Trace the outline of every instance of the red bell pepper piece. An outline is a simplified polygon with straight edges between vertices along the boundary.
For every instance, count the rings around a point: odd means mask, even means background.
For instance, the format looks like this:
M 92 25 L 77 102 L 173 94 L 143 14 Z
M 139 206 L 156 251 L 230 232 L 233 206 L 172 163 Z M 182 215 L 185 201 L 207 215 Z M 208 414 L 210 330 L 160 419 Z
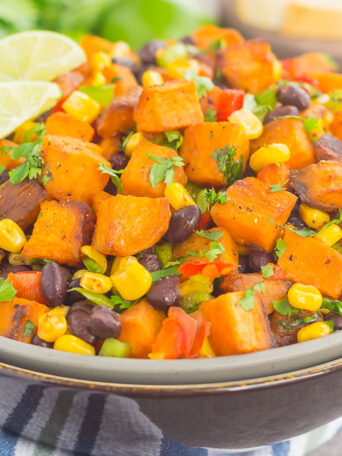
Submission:
M 299 76 L 292 79 L 293 81 L 307 83 L 311 85 L 316 88 L 320 87 L 319 86 L 318 80 L 309 76 L 307 76 L 301 75 L 303 76 Z
M 211 279 L 213 279 L 233 272 L 233 265 L 225 263 L 221 261 L 205 262 L 207 261 L 195 260 L 197 261 L 188 262 L 181 265 L 178 269 L 179 272 L 186 277 L 191 277 L 194 275 L 201 274 Z
M 197 230 L 200 230 L 206 228 L 209 223 L 211 218 L 210 213 L 209 211 L 205 211 L 201 216 L 199 224 L 197 228 Z
M 217 104 L 217 121 L 227 121 L 229 116 L 235 111 L 240 109 L 243 107 L 244 99 L 244 91 L 235 89 L 226 89 L 222 90 L 218 97 Z
M 198 311 L 193 313 L 190 316 L 196 320 L 197 320 L 197 331 L 194 343 L 191 349 L 190 356 L 191 358 L 199 356 L 204 340 L 209 334 L 210 332 L 210 323 L 207 322 L 204 318 L 202 313 Z

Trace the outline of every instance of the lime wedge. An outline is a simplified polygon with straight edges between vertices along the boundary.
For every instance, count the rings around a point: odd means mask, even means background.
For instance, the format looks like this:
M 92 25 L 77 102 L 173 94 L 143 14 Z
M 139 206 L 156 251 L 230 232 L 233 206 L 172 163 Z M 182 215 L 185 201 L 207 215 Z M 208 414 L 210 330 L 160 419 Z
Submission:
M 15 81 L 11 82 L 0 82 L 0 138 L 4 138 L 24 122 L 34 118 L 45 112 L 54 106 L 61 96 L 61 90 L 57 84 L 48 82 L 28 81 Z
M 86 57 L 81 47 L 71 39 L 63 35 L 54 32 L 44 31 L 27 31 L 11 35 L 5 38 L 0 40 L 0 81 L 25 80 L 51 81 L 58 76 L 67 72 L 77 67 L 86 61 Z

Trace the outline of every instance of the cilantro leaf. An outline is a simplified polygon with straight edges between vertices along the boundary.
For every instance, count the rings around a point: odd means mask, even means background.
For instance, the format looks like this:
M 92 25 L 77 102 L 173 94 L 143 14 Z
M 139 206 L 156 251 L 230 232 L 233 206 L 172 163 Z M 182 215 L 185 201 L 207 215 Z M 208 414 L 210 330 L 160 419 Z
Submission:
M 134 131 L 130 131 L 127 136 L 123 137 L 121 143 L 118 148 L 119 153 L 120 152 L 124 152 L 125 149 L 128 142 L 131 137 L 135 132 Z
M 196 202 L 202 214 L 209 210 L 209 205 L 214 205 L 216 202 L 220 204 L 224 204 L 231 198 L 227 197 L 227 196 L 225 192 L 221 191 L 217 193 L 216 192 L 214 188 L 210 188 L 212 189 L 204 189 L 199 192 L 196 199 Z
M 31 336 L 35 328 L 35 326 L 33 322 L 29 320 L 27 320 L 25 324 L 24 329 L 23 335 L 24 337 L 28 337 Z
M 151 273 L 152 278 L 152 282 L 155 282 L 162 278 L 167 277 L 171 275 L 180 275 L 179 271 L 178 270 L 178 266 L 170 266 L 172 267 L 165 268 L 152 272 Z
M 238 160 L 235 160 L 236 155 L 236 151 L 235 147 L 230 145 L 225 145 L 224 149 L 216 148 L 215 152 L 210 155 L 216 160 L 216 161 L 220 171 L 224 174 L 224 179 L 228 180 L 230 185 L 242 177 L 243 157 L 243 153 Z
M 198 76 L 192 72 L 188 71 L 184 73 L 184 78 L 188 80 L 191 80 L 195 82 L 197 86 L 197 93 L 199 98 L 206 96 L 208 92 L 212 90 L 214 87 L 214 85 L 211 79 L 207 77 Z
M 4 171 L 5 171 L 6 167 L 4 165 L 0 165 L 0 174 L 1 176 Z
M 112 303 L 114 306 L 114 307 L 118 305 L 120 310 L 126 309 L 137 303 L 140 300 L 128 301 L 124 299 L 118 294 L 114 294 L 109 298 Z
M 277 241 L 276 245 L 275 250 L 274 250 L 277 257 L 280 258 L 282 257 L 285 251 L 287 244 L 287 243 L 282 240 L 284 239 L 279 238 Z
M 149 176 L 150 182 L 153 189 L 160 181 L 164 181 L 166 185 L 170 185 L 173 181 L 174 175 L 174 166 L 179 167 L 185 166 L 183 160 L 181 157 L 177 156 L 170 158 L 166 158 L 158 157 L 148 154 L 146 156 L 155 161 L 152 166 Z
M 287 316 L 297 312 L 299 310 L 291 306 L 288 300 L 287 296 L 282 299 L 274 302 L 273 301 L 272 305 L 275 310 L 282 315 Z
M 319 119 L 313 117 L 303 118 L 303 124 L 304 128 L 308 133 L 315 129 L 319 128 Z
M 264 293 L 265 291 L 265 283 L 263 282 L 258 282 L 253 286 L 253 290 L 258 291 Z
M 279 184 L 271 185 L 269 187 L 271 192 L 276 192 L 285 190 L 287 189 L 283 187 L 287 184 L 288 180 L 287 180 L 284 182 Z
M 334 322 L 331 320 L 325 320 L 325 323 L 329 325 L 330 329 L 330 332 L 333 333 L 334 331 Z
M 264 121 L 263 120 L 268 113 L 272 110 L 271 106 L 262 104 L 259 104 L 256 100 L 256 96 L 247 93 L 245 94 L 244 103 L 244 107 L 251 111 L 253 113 L 258 117 L 260 121 Z
M 0 302 L 11 301 L 17 293 L 17 291 L 9 280 L 2 278 L 0 278 Z
M 321 308 L 324 308 L 329 310 L 341 316 L 342 316 L 342 302 L 340 301 L 334 301 L 328 298 L 324 297 L 323 299 Z
M 248 287 L 245 291 L 244 297 L 236 304 L 244 308 L 244 310 L 249 311 L 253 309 L 254 305 L 255 291 L 249 288 Z
M 275 86 L 255 95 L 255 100 L 258 106 L 259 105 L 266 106 L 269 110 L 273 110 L 275 108 L 277 101 L 276 93 L 278 89 L 279 88 Z
M 204 118 L 205 116 L 205 122 L 216 122 L 217 120 L 217 111 L 212 109 L 208 109 L 205 113 Z
M 274 271 L 272 266 L 270 264 L 266 264 L 268 265 L 261 266 L 262 277 L 265 279 L 270 277 L 274 275 Z
M 220 254 L 225 252 L 226 250 L 222 244 L 218 242 L 214 241 L 209 243 L 209 247 L 208 249 L 204 248 L 198 251 L 198 255 L 204 257 L 205 257 L 211 262 L 215 260 Z
M 195 230 L 195 233 L 200 236 L 206 239 L 217 241 L 218 240 L 222 237 L 223 233 L 222 231 L 217 231 L 207 232 L 204 230 Z
M 220 38 L 218 38 L 218 39 L 212 42 L 209 46 L 210 50 L 211 50 L 214 52 L 224 49 L 227 45 L 224 39 Z
M 78 90 L 84 93 L 94 99 L 101 105 L 105 107 L 107 107 L 113 99 L 114 95 L 115 86 L 112 84 L 107 84 L 109 85 L 99 86 L 85 86 L 79 87 L 79 89 Z
M 100 163 L 99 167 L 97 169 L 102 172 L 100 173 L 103 174 L 109 174 L 113 183 L 116 187 L 119 193 L 123 195 L 123 189 L 121 181 L 118 175 L 123 173 L 125 171 L 123 170 L 115 170 L 111 168 L 110 168 L 104 163 Z
M 166 137 L 168 145 L 167 143 L 166 146 L 170 147 L 174 150 L 177 151 L 181 145 L 183 141 L 183 137 L 181 133 L 177 130 L 173 130 L 169 131 L 165 131 L 164 133 Z

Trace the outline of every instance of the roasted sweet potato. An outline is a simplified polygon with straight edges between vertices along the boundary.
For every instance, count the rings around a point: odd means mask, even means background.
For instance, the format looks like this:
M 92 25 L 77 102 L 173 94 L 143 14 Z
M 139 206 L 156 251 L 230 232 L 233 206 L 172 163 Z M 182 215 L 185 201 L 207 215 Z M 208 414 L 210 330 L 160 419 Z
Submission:
M 119 151 L 119 147 L 121 143 L 121 138 L 118 136 L 108 138 L 104 138 L 99 144 L 101 148 L 102 152 L 102 156 L 107 160 L 109 160 L 112 156 L 117 154 Z
M 117 195 L 101 202 L 97 210 L 97 219 L 95 231 L 92 244 L 94 248 L 104 254 L 124 256 L 133 255 L 152 246 L 159 241 L 166 232 L 168 228 L 171 214 L 167 198 L 155 198 L 128 196 Z
M 180 80 L 169 81 L 162 84 L 145 88 L 142 93 L 134 112 L 134 119 L 137 124 L 137 129 L 141 131 L 154 132 L 183 128 L 189 125 L 198 123 L 203 121 L 203 114 L 198 100 L 196 84 L 192 81 L 178 79 Z
M 286 59 L 282 61 L 283 69 L 283 79 L 292 79 L 305 77 L 309 77 L 313 74 L 318 73 L 322 73 L 334 71 L 335 67 L 329 60 L 325 54 L 317 52 L 309 52 L 293 58 Z
M 273 67 L 275 61 L 275 57 L 272 52 L 269 44 L 263 41 L 257 40 L 250 40 L 236 45 L 227 47 L 217 53 L 217 63 L 222 73 L 228 84 L 239 89 L 242 89 L 252 93 L 257 93 L 266 89 L 275 82 Z
M 88 205 L 84 202 L 78 201 L 66 201 L 62 202 L 52 201 L 46 201 L 41 204 L 41 212 L 34 226 L 33 233 L 24 248 L 22 254 L 34 258 L 42 258 L 47 259 L 72 266 L 79 266 L 81 263 L 81 254 L 80 249 L 82 245 L 86 245 L 90 243 L 91 238 L 94 226 L 94 220 L 92 212 Z
M 165 317 L 162 311 L 154 309 L 146 300 L 143 300 L 129 308 L 122 313 L 120 317 L 122 328 L 119 340 L 129 344 L 131 348 L 130 356 L 136 358 L 147 358 L 148 353 L 150 353 L 152 348 L 152 344 L 161 327 L 162 322 Z
M 315 162 L 315 158 L 312 144 L 309 139 L 303 125 L 303 121 L 299 119 L 289 117 L 273 121 L 264 126 L 263 134 L 257 139 L 251 141 L 251 154 L 261 147 L 274 143 L 286 144 L 289 148 L 291 152 L 291 157 L 288 163 L 291 169 L 301 168 Z
M 325 134 L 314 143 L 314 149 L 317 160 L 330 160 L 342 162 L 342 141 L 337 138 L 333 135 L 329 134 Z
M 219 287 L 226 292 L 235 292 L 244 291 L 249 288 L 252 290 L 256 283 L 264 282 L 265 287 L 265 291 L 260 293 L 263 302 L 267 313 L 268 314 L 272 313 L 274 309 L 272 305 L 273 302 L 282 299 L 286 294 L 292 283 L 290 281 L 280 280 L 274 280 L 273 278 L 263 279 L 262 274 L 256 273 L 237 273 L 225 277 Z
M 113 100 L 100 117 L 98 123 L 98 133 L 105 138 L 111 137 L 120 132 L 128 132 L 134 125 L 134 120 L 133 118 L 134 108 L 137 104 L 142 91 L 141 87 L 133 87 L 124 95 L 116 97 Z
M 62 100 L 69 95 L 76 89 L 82 85 L 90 72 L 90 66 L 88 62 L 75 69 L 57 77 L 55 81 L 61 89 L 62 93 Z
M 77 119 L 71 115 L 67 113 L 63 112 L 56 112 L 47 118 L 45 125 L 46 134 L 50 135 L 54 135 L 65 136 L 76 138 L 86 142 L 90 142 L 94 135 L 94 129 L 86 122 Z
M 342 269 L 342 255 L 338 253 L 335 249 L 320 241 L 311 237 L 304 238 L 287 229 L 283 239 L 286 245 L 285 251 L 281 258 L 278 260 L 278 264 L 282 270 L 286 278 L 292 281 L 315 286 L 324 294 L 336 299 L 342 294 L 342 276 L 340 272 Z
M 243 156 L 243 170 L 249 157 L 249 142 L 246 135 L 239 126 L 228 122 L 204 122 L 199 124 L 190 126 L 185 130 L 183 143 L 180 149 L 180 153 L 185 163 L 185 172 L 190 181 L 200 184 L 204 184 L 217 186 L 226 184 L 230 177 L 225 175 L 220 170 L 217 160 L 213 155 L 221 148 L 223 153 L 226 145 L 235 147 L 235 161 L 239 161 L 240 157 Z
M 225 252 L 218 256 L 216 260 L 225 262 L 228 264 L 232 264 L 234 268 L 234 272 L 236 272 L 238 267 L 238 256 L 237 247 L 230 235 L 226 230 L 222 228 L 217 227 L 212 229 L 208 230 L 209 234 L 210 232 L 221 231 L 223 236 L 217 241 L 222 244 L 225 249 Z M 202 249 L 208 249 L 211 241 L 195 233 L 185 241 L 181 243 L 176 245 L 173 250 L 173 256 L 175 259 L 180 257 L 185 256 L 190 252 L 197 252 Z M 208 260 L 204 257 L 198 256 L 199 257 L 192 258 L 192 260 Z
M 95 213 L 96 214 L 100 204 L 101 204 L 102 201 L 111 197 L 112 195 L 104 191 L 101 191 L 92 196 L 94 197 L 92 199 L 93 206 Z
M 342 88 L 342 74 L 338 73 L 317 73 L 313 74 L 313 76 L 318 82 L 319 89 L 323 92 L 328 94 L 334 90 L 341 90 Z
M 0 165 L 5 166 L 5 168 L 9 170 L 14 168 L 18 166 L 24 162 L 26 160 L 23 157 L 17 160 L 12 159 L 10 155 L 11 151 L 5 152 L 1 151 L 2 147 L 15 147 L 18 145 L 14 142 L 6 139 L 0 139 L 0 160 Z
M 290 185 L 300 197 L 301 201 L 313 207 L 327 211 L 333 211 L 338 208 L 342 208 L 342 163 L 335 161 L 326 160 L 314 164 L 301 169 L 292 171 L 290 177 Z
M 12 184 L 8 179 L 0 188 L 0 219 L 8 218 L 14 221 L 24 230 L 34 223 L 40 211 L 40 205 L 48 196 L 47 192 L 36 180 L 25 180 L 18 184 Z
M 269 252 L 273 249 L 276 240 L 279 236 L 281 230 L 275 224 L 282 225 L 286 222 L 296 202 L 296 197 L 292 194 L 286 191 L 271 192 L 269 187 L 258 179 L 252 177 L 248 177 L 244 179 L 236 182 L 226 190 L 226 194 L 229 200 L 224 204 L 216 203 L 211 210 L 211 215 L 216 225 L 226 229 L 237 243 L 243 245 L 250 245 L 259 247 Z
M 289 176 L 290 178 L 290 172 L 288 164 L 280 164 L 282 165 L 274 164 L 270 164 L 264 168 L 257 174 L 257 178 L 262 181 L 269 186 L 277 185 L 282 184 L 282 187 L 285 188 L 288 186 Z
M 332 134 L 342 141 L 342 112 L 340 112 L 336 114 L 333 121 L 330 126 L 330 131 L 331 129 Z
M 17 291 L 16 297 L 30 300 L 45 304 L 45 300 L 42 294 L 41 285 L 41 271 L 21 271 L 23 272 L 9 273 L 7 279 L 11 282 L 13 286 Z
M 126 94 L 130 89 L 138 87 L 138 84 L 133 74 L 129 68 L 118 64 L 113 63 L 108 67 L 104 68 L 103 74 L 107 81 L 107 83 L 115 83 L 115 96 L 121 96 Z
M 38 325 L 39 317 L 48 311 L 48 307 L 37 302 L 19 298 L 15 296 L 11 302 L 1 302 L 0 305 L 1 314 L 0 325 L 0 336 L 6 337 L 27 343 L 30 343 L 36 331 Z M 29 321 L 30 323 L 26 326 Z
M 88 60 L 92 60 L 91 59 L 94 53 L 100 52 L 104 52 L 109 53 L 112 51 L 114 44 L 112 42 L 100 37 L 92 35 L 84 35 L 80 41 L 80 45 L 83 49 L 86 54 Z
M 229 355 L 247 353 L 268 349 L 272 347 L 272 338 L 269 323 L 262 300 L 259 293 L 255 291 L 253 308 L 247 312 L 239 303 L 244 296 L 244 292 L 234 292 L 221 295 L 215 299 L 202 303 L 200 309 L 206 321 L 211 322 L 209 340 L 215 353 L 222 356 Z
M 148 157 L 147 154 L 158 157 L 167 158 L 171 158 L 177 156 L 176 152 L 170 148 L 158 145 L 147 141 L 144 141 L 135 148 L 122 176 L 121 179 L 125 195 L 143 196 L 147 196 L 152 198 L 164 196 L 164 192 L 166 187 L 164 180 L 160 182 L 153 188 L 150 182 L 150 174 L 152 166 L 155 161 Z M 182 167 L 174 167 L 174 182 L 177 182 L 183 185 L 185 184 L 185 174 Z
M 86 143 L 77 139 L 67 137 L 51 135 L 45 135 L 42 141 L 42 156 L 53 178 L 46 183 L 46 190 L 55 198 L 59 200 L 75 200 L 84 201 L 90 204 L 92 195 L 104 189 L 109 179 L 109 174 L 101 174 L 98 168 L 101 162 L 111 167 L 110 163 L 101 156 L 101 149 L 98 145 L 91 143 Z
M 195 46 L 206 51 L 215 51 L 215 44 L 220 40 L 224 41 L 226 47 L 233 45 L 244 42 L 244 40 L 240 33 L 236 29 L 218 27 L 212 24 L 206 24 L 195 31 L 192 35 L 194 42 Z

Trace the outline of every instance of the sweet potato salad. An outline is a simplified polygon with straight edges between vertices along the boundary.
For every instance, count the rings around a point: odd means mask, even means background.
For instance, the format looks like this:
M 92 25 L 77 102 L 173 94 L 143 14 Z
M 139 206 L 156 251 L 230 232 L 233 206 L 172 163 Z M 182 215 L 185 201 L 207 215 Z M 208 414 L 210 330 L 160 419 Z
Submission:
M 0 140 L 0 335 L 42 347 L 74 353 L 112 357 L 148 358 L 154 360 L 222 356 L 248 353 L 320 338 L 342 328 L 342 181 L 342 77 L 331 57 L 315 52 L 279 61 L 266 41 L 244 39 L 237 30 L 206 25 L 180 40 L 152 40 L 136 52 L 123 42 L 111 42 L 95 36 L 84 36 L 80 42 L 86 62 L 55 78 L 62 95 L 52 109 L 19 125 L 14 132 Z

